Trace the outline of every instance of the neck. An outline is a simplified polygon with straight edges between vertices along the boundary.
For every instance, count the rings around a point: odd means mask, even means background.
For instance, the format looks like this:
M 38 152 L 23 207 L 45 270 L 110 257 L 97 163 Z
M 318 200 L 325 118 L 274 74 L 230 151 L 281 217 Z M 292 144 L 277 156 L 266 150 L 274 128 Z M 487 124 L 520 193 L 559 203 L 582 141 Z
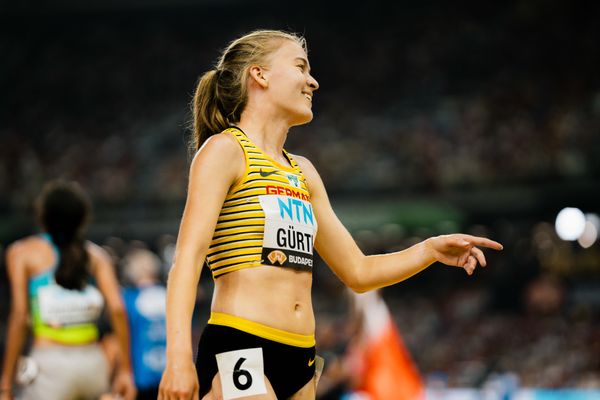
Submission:
M 289 129 L 289 123 L 285 120 L 257 107 L 251 107 L 250 104 L 242 114 L 238 125 L 251 140 L 267 154 L 277 161 L 283 159 L 283 149 Z

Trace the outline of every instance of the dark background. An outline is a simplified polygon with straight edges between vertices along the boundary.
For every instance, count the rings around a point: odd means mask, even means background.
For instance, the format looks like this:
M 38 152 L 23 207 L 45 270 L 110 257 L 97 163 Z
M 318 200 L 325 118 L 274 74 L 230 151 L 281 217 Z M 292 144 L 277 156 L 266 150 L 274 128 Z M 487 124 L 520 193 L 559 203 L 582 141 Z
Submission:
M 561 387 L 600 387 L 600 247 L 597 243 L 585 250 L 575 242 L 563 242 L 554 234 L 553 221 L 562 207 L 579 207 L 586 213 L 600 213 L 600 99 L 599 4 L 561 1 L 447 2 L 423 1 L 386 2 L 164 1 L 0 1 L 0 248 L 35 231 L 31 204 L 45 182 L 58 177 L 77 180 L 92 195 L 96 214 L 88 236 L 112 250 L 117 267 L 128 246 L 144 244 L 163 257 L 166 267 L 185 200 L 189 154 L 189 104 L 199 75 L 212 67 L 222 47 L 240 35 L 256 28 L 287 29 L 306 35 L 311 68 L 321 87 L 315 94 L 313 123 L 290 130 L 286 148 L 311 159 L 323 177 L 336 210 L 366 253 L 398 250 L 428 236 L 458 231 L 487 235 L 506 244 L 502 254 L 489 254 L 489 267 L 469 278 L 461 271 L 436 265 L 406 283 L 383 290 L 409 347 L 425 378 L 440 377 L 450 386 L 481 386 L 497 373 L 515 373 L 524 386 Z M 323 264 L 315 272 L 315 307 L 321 329 L 345 323 L 349 309 L 342 288 Z M 211 278 L 205 272 L 198 324 L 206 313 Z M 8 290 L 3 277 L 1 310 L 6 313 Z M 333 348 L 341 354 L 346 337 L 341 334 Z

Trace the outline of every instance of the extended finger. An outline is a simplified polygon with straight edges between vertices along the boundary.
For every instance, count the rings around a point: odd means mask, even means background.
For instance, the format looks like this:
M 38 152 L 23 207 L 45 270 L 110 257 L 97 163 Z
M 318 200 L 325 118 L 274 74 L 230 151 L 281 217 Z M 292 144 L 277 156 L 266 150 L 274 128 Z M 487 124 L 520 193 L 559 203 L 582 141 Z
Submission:
M 468 241 L 470 244 L 476 246 L 480 246 L 497 250 L 501 250 L 503 249 L 503 245 L 498 242 L 492 240 L 487 238 L 475 236 L 467 235 L 465 235 L 464 240 Z
M 484 254 L 481 250 L 476 247 L 473 247 L 471 250 L 471 255 L 474 256 L 482 267 L 485 267 L 487 264 Z

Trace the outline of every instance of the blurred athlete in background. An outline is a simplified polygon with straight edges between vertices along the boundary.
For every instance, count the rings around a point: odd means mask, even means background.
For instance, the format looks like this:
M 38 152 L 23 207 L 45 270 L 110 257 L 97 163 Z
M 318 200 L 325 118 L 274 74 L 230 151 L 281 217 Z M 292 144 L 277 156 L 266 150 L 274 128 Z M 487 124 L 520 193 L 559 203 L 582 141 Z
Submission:
M 134 400 L 136 391 L 133 380 L 129 355 L 129 336 L 125 310 L 111 261 L 103 249 L 83 238 L 91 210 L 90 203 L 82 189 L 75 183 L 56 181 L 46 185 L 37 203 L 38 221 L 44 232 L 15 242 L 7 249 L 6 262 L 11 288 L 11 304 L 4 361 L 0 386 L 0 400 L 11 400 L 16 366 L 27 336 L 29 319 L 32 324 L 33 346 L 30 356 L 38 372 L 32 382 L 23 388 L 22 399 L 45 400 L 97 399 L 103 394 L 111 391 L 107 361 L 97 341 L 99 332 L 96 323 L 105 303 L 108 309 L 114 331 L 117 336 L 123 358 L 113 383 L 112 392 L 127 400 Z
M 159 400 L 238 398 L 267 399 L 314 399 L 316 382 L 315 321 L 311 299 L 313 255 L 314 248 L 343 283 L 355 291 L 362 292 L 394 284 L 410 277 L 437 261 L 463 268 L 471 275 L 477 264 L 486 265 L 480 246 L 502 249 L 502 245 L 488 239 L 461 234 L 433 237 L 400 252 L 373 256 L 365 256 L 332 210 L 322 181 L 313 165 L 305 158 L 287 153 L 283 148 L 290 127 L 311 122 L 313 96 L 319 85 L 311 74 L 304 38 L 278 31 L 256 31 L 235 40 L 225 49 L 215 68 L 201 76 L 194 100 L 194 132 L 196 153 L 190 168 L 188 195 L 167 288 L 167 362 L 159 393 Z M 213 276 L 215 285 L 210 318 L 200 340 L 195 366 L 192 359 L 191 320 L 200 274 L 205 261 Z
M 156 400 L 161 376 L 165 366 L 166 331 L 165 320 L 165 313 L 166 291 L 164 286 L 159 280 L 161 261 L 157 255 L 146 249 L 134 249 L 129 251 L 124 260 L 124 275 L 133 286 L 123 289 L 123 295 L 127 311 L 131 337 L 131 357 L 135 383 L 138 390 L 137 400 Z

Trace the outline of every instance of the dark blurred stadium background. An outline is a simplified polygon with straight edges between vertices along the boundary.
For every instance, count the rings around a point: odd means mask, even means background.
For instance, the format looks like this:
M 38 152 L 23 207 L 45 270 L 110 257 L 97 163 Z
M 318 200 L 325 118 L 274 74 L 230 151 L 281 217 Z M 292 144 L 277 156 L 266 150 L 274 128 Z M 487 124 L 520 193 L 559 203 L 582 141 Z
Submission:
M 306 35 L 313 72 L 321 86 L 314 99 L 315 121 L 290 132 L 287 149 L 310 158 L 322 174 L 336 210 L 366 252 L 394 251 L 431 235 L 459 231 L 489 235 L 505 244 L 502 254 L 489 254 L 489 267 L 470 278 L 460 271 L 434 266 L 416 278 L 383 291 L 411 353 L 429 386 L 484 388 L 504 376 L 517 377 L 520 386 L 552 388 L 600 388 L 600 243 L 584 248 L 577 242 L 560 241 L 553 227 L 557 213 L 566 206 L 577 207 L 586 213 L 600 213 L 600 12 L 598 3 L 530 0 L 495 2 L 311 2 L 176 0 L 2 1 L 0 11 L 0 248 L 33 231 L 32 204 L 44 181 L 59 177 L 78 180 L 92 196 L 96 211 L 89 238 L 112 248 L 117 264 L 130 245 L 150 247 L 168 263 L 185 199 L 188 161 L 188 106 L 198 75 L 207 70 L 228 41 L 256 27 L 293 30 Z M 322 350 L 341 355 L 347 337 L 343 328 L 350 316 L 344 290 L 323 264 L 315 272 L 315 299 Z M 197 327 L 203 324 L 209 308 L 210 276 L 203 274 Z M 5 316 L 9 297 L 3 268 L 0 307 Z M 5 317 L 0 320 L 3 339 Z

